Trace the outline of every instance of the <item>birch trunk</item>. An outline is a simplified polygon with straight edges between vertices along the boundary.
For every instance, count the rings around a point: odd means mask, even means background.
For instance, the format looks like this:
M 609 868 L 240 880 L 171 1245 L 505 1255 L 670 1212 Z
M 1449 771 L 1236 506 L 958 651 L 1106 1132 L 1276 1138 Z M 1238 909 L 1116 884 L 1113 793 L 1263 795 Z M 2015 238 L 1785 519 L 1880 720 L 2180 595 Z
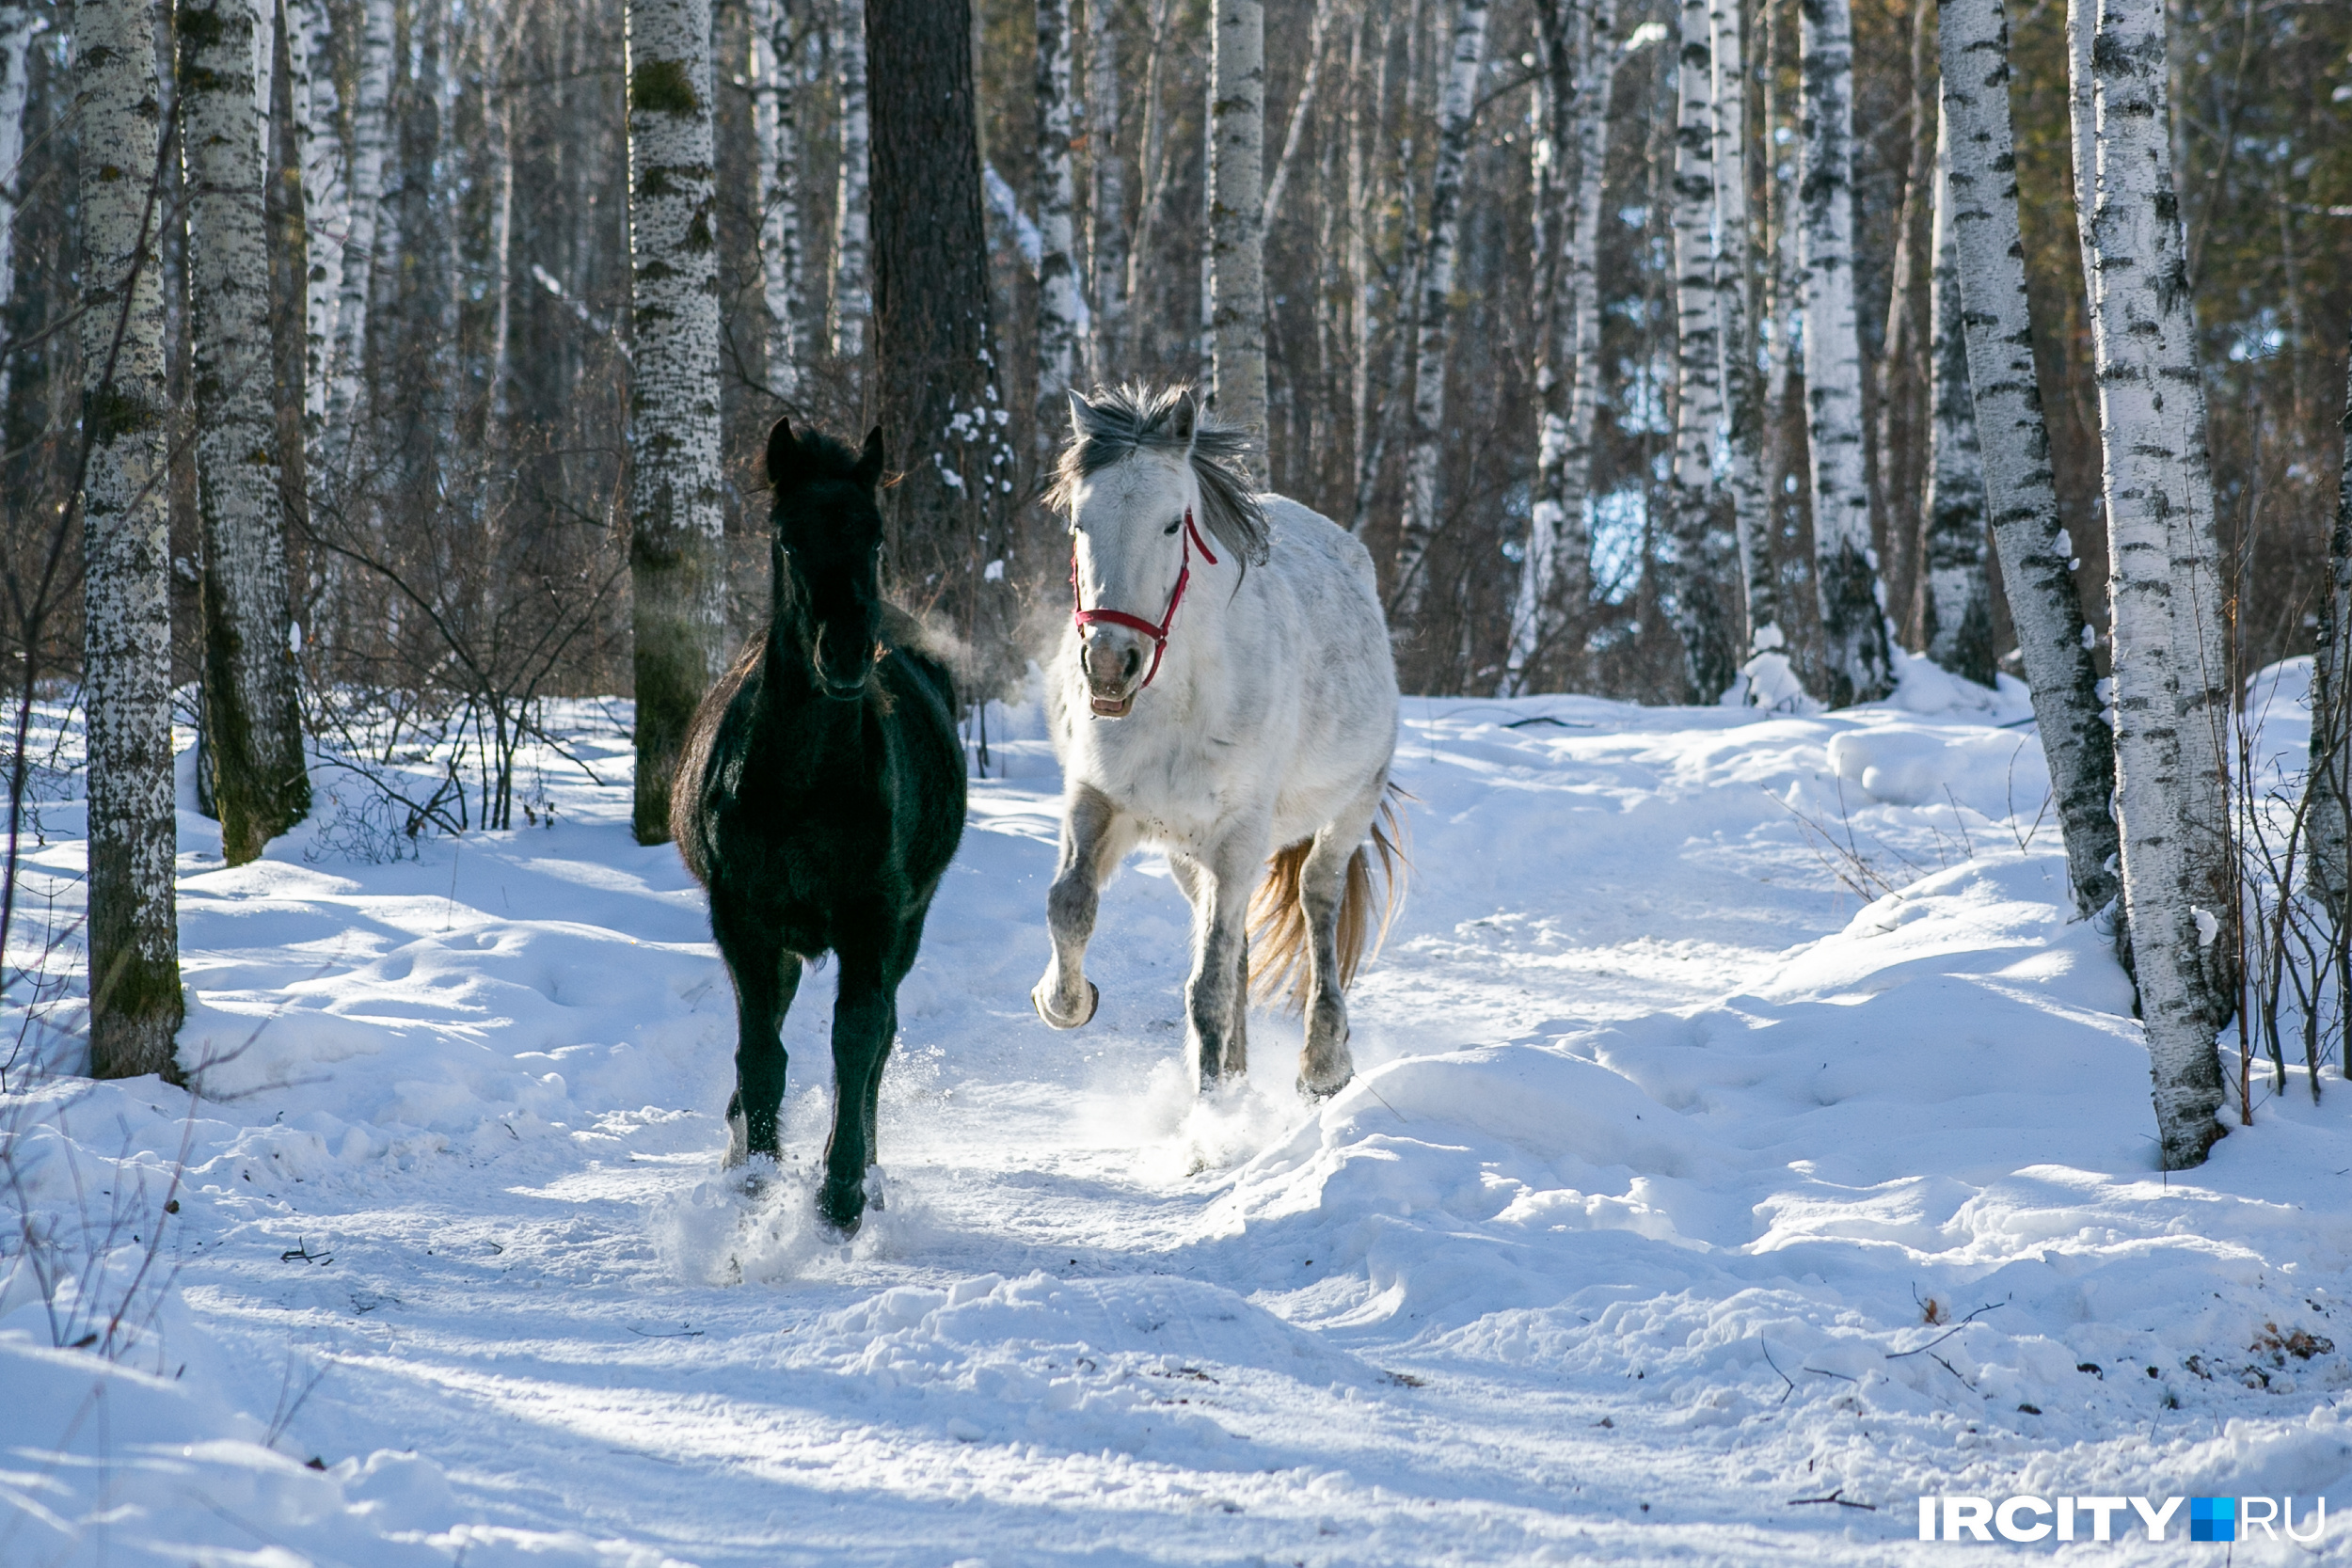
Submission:
M 1036 151 L 1034 199 L 1039 236 L 1035 442 L 1042 462 L 1056 449 L 1067 422 L 1066 392 L 1078 384 L 1085 325 L 1075 251 L 1075 185 L 1072 151 L 1074 28 L 1070 0 L 1035 0 L 1037 50 L 1035 86 Z
M 672 780 L 691 710 L 720 671 L 724 616 L 716 245 L 713 235 L 713 148 L 709 0 L 629 0 L 626 8 L 633 342 L 628 406 L 635 701 L 635 833 L 643 845 L 666 841 Z
M 292 659 L 273 372 L 269 264 L 264 207 L 263 93 L 257 84 L 258 41 L 270 34 L 258 0 L 181 0 L 176 14 L 179 96 L 188 204 L 189 293 L 193 329 L 194 441 L 202 541 L 203 722 L 224 857 L 231 866 L 246 863 L 308 812 L 309 793 Z
M 840 151 L 835 219 L 835 248 L 831 313 L 832 351 L 836 359 L 854 367 L 862 366 L 866 351 L 867 325 L 873 309 L 869 235 L 870 212 L 869 190 L 870 173 L 866 0 L 840 0 L 834 47 L 837 101 L 836 113 Z
M 1703 705 L 1714 703 L 1738 674 L 1740 639 L 1724 578 L 1735 543 L 1724 527 L 1713 472 L 1714 449 L 1722 420 L 1721 353 L 1713 235 L 1716 193 L 1713 165 L 1715 132 L 1708 0 L 1679 0 L 1676 131 L 1670 224 L 1673 236 L 1677 340 L 1672 536 L 1675 543 L 1672 616 L 1684 650 L 1685 700 Z
M 2348 385 L 2344 424 L 2344 463 L 2340 481 L 2339 506 L 2329 542 L 2327 590 L 2322 597 L 2311 705 L 2312 735 L 2307 788 L 2311 879 L 2341 927 L 2352 912 L 2352 658 L 2347 658 L 2347 638 L 2352 636 L 2352 385 Z
M 1486 55 L 1487 0 L 1456 0 L 1449 67 L 1439 101 L 1426 231 L 1418 275 L 1411 444 L 1406 461 L 1406 504 L 1394 577 L 1394 599 L 1408 628 L 1422 616 L 1431 594 L 1426 557 L 1438 529 L 1438 483 L 1444 430 L 1446 378 L 1461 200 L 1478 82 Z
M 92 1074 L 101 1078 L 176 1073 L 173 1040 L 183 1012 L 177 957 L 174 875 L 176 850 L 170 698 L 164 304 L 155 255 L 160 226 L 155 8 L 151 0 L 83 0 L 74 9 L 73 64 L 81 131 L 79 191 L 84 288 L 80 326 L 88 453 L 84 478 L 84 694 L 87 727 L 88 825 L 87 935 Z
M 14 295 L 13 243 L 24 143 L 24 125 L 29 78 L 29 50 L 34 32 L 32 8 L 23 0 L 0 0 L 0 309 L 5 309 Z M 8 404 L 9 369 L 13 355 L 0 355 L 0 413 Z
M 1985 687 L 1994 685 L 1997 654 L 1993 645 L 1984 483 L 1979 433 L 1971 388 L 1958 269 L 1958 245 L 1953 221 L 1948 113 L 1939 109 L 1931 232 L 1930 325 L 1931 416 L 1924 527 L 1925 583 L 1923 616 L 1927 653 L 1940 667 Z
M 1949 188 L 1968 375 L 1981 450 L 1986 502 L 2069 863 L 2076 916 L 2087 917 L 2106 907 L 2118 895 L 2120 841 L 2109 803 L 2114 779 L 2114 735 L 2103 717 L 2088 628 L 2070 566 L 2073 546 L 2060 523 L 2044 415 L 2037 378 L 2019 215 L 2008 58 L 2009 40 L 2003 0 L 1940 0 L 1943 97 L 1949 122 Z
M 1804 345 L 1818 590 L 1823 626 L 1825 693 L 1834 707 L 1877 700 L 1893 690 L 1893 673 L 1872 526 L 1864 440 L 1860 356 L 1852 271 L 1853 198 L 1851 176 L 1851 24 L 1849 0 L 1800 0 L 1803 133 L 1801 254 L 1804 273 Z
M 1209 213 L 1211 381 L 1215 407 L 1223 420 L 1263 438 L 1266 410 L 1263 168 L 1263 24 L 1262 0 L 1215 0 L 1212 12 L 1208 191 Z M 1265 480 L 1262 451 L 1250 460 L 1259 483 Z
M 1918 509 L 1928 478 L 1919 459 L 1923 425 L 1933 417 L 1925 401 L 1933 371 L 1923 372 L 1921 343 L 1932 329 L 1931 321 L 1922 327 L 1916 298 L 1922 264 L 1917 231 L 1923 203 L 1932 204 L 1937 184 L 1933 80 L 1928 51 L 1931 8 L 1926 0 L 1912 0 L 1909 71 L 1909 155 L 1898 214 L 1881 357 L 1876 368 L 1872 509 L 1888 548 L 1882 581 L 1891 622 L 1909 628 L 1919 599 L 1923 516 Z M 1931 240 L 1926 265 L 1934 265 Z
M 2202 394 L 2168 133 L 2166 19 L 2162 0 L 2104 0 L 2091 47 L 2095 172 L 2087 252 L 2112 573 L 2115 702 L 2122 875 L 2164 1167 L 2194 1167 L 2223 1131 L 2215 1117 L 2224 1091 L 2215 1037 L 2235 1007 L 2234 944 L 2224 928 L 2235 913 L 2225 771 L 2230 700 Z
M 341 256 L 342 269 L 335 316 L 323 461 L 317 472 L 322 482 L 338 487 L 348 478 L 354 424 L 360 398 L 368 338 L 368 315 L 375 286 L 374 264 L 384 203 L 384 170 L 389 149 L 389 111 L 394 58 L 393 0 L 363 0 L 358 64 L 355 88 L 348 196 L 348 221 Z
M 1270 231 L 1283 207 L 1291 173 L 1312 115 L 1318 93 L 1329 23 L 1333 10 L 1333 0 L 1315 0 L 1307 44 L 1307 65 L 1288 119 L 1285 135 L 1272 175 L 1265 184 L 1261 231 Z
M 310 466 L 317 466 L 328 404 L 348 218 L 348 202 L 340 124 L 340 100 L 332 53 L 331 14 L 325 0 L 287 0 L 284 8 L 293 114 L 292 141 L 301 183 L 306 269 L 303 289 L 305 321 L 304 421 Z
M 750 0 L 749 46 L 760 234 L 763 301 L 768 319 L 765 342 L 766 376 L 772 394 L 789 402 L 800 390 L 800 302 L 803 266 L 799 188 L 798 60 L 789 0 Z
M 1555 496 L 1557 461 L 1551 454 L 1565 433 L 1565 380 L 1561 372 L 1572 360 L 1575 324 L 1565 257 L 1574 225 L 1573 180 L 1570 164 L 1575 115 L 1583 107 L 1578 94 L 1581 16 L 1571 0 L 1534 0 L 1534 78 L 1530 116 L 1532 297 L 1531 336 L 1534 348 L 1534 382 L 1537 400 L 1537 480 L 1531 498 L 1530 522 L 1515 598 L 1502 695 L 1516 696 L 1526 691 L 1531 666 L 1544 651 L 1547 613 L 1559 570 L 1563 518 Z
M 1086 107 L 1089 115 L 1089 256 L 1092 289 L 1091 328 L 1088 347 L 1088 377 L 1098 386 L 1117 380 L 1129 353 L 1126 341 L 1127 286 L 1127 240 L 1124 165 L 1120 156 L 1120 35 L 1115 0 L 1087 0 L 1089 59 Z
M 1754 252 L 1750 215 L 1743 0 L 1710 0 L 1709 18 L 1713 113 L 1716 236 L 1715 281 L 1727 462 L 1724 485 L 1732 508 L 1739 565 L 1743 585 L 1749 654 L 1785 645 L 1771 545 L 1770 499 L 1766 492 L 1762 456 L 1763 406 L 1755 332 Z

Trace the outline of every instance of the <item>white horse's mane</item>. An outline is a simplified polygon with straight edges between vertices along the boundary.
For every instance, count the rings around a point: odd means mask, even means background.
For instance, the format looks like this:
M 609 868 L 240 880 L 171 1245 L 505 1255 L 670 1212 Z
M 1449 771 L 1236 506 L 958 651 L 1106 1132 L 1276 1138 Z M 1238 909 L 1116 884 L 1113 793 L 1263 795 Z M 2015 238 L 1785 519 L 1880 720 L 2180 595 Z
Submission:
M 1071 394 L 1073 436 L 1060 453 L 1055 481 L 1044 497 L 1047 506 L 1067 515 L 1073 504 L 1078 483 L 1138 451 L 1158 451 L 1188 461 L 1198 483 L 1204 521 L 1215 536 L 1252 564 L 1263 565 L 1268 559 L 1269 529 L 1245 462 L 1254 444 L 1247 430 L 1216 422 L 1198 411 L 1189 386 L 1177 385 L 1155 392 L 1132 383 L 1114 388 L 1097 388 L 1091 397 Z

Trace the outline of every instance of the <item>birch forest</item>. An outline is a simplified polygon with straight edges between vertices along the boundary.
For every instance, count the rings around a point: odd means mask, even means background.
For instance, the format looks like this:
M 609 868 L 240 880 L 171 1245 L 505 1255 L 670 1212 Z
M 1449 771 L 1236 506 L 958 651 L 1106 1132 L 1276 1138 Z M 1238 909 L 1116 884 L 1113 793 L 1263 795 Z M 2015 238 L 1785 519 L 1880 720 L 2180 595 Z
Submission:
M 532 810 L 512 765 L 550 696 L 634 697 L 639 837 L 658 840 L 686 716 L 769 602 L 763 440 L 775 418 L 886 442 L 890 592 L 955 648 L 967 699 L 1014 692 L 1069 611 L 1063 528 L 1040 503 L 1073 388 L 1195 382 L 1218 416 L 1262 432 L 1261 481 L 1350 528 L 1378 562 L 1405 690 L 1460 699 L 1573 690 L 1650 703 L 1830 708 L 1887 698 L 1920 657 L 1968 682 L 2029 684 L 2081 914 L 2108 917 L 2142 992 L 2167 1163 L 2201 1159 L 2223 1088 L 2214 1051 L 2261 945 L 2241 928 L 2231 715 L 2256 670 L 2319 653 L 2306 863 L 2344 925 L 2344 625 L 2352 535 L 2346 343 L 2352 329 L 2352 8 L 2333 0 L 0 0 L 0 478 L 10 705 L 78 692 L 91 746 L 93 1041 L 117 1070 L 151 1070 L 178 1016 L 170 932 L 169 725 L 201 731 L 196 784 L 233 863 L 317 808 L 305 746 L 352 774 L 405 745 L 451 748 L 440 791 L 337 795 L 358 834 L 504 829 Z

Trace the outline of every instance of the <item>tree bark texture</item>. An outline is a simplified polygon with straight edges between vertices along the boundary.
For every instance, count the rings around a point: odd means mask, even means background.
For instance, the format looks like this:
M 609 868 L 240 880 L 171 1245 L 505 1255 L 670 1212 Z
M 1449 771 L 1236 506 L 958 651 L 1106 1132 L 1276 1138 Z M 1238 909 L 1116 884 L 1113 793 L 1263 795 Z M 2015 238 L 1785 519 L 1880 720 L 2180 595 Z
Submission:
M 1065 392 L 1078 385 L 1085 326 L 1076 253 L 1075 184 L 1073 157 L 1074 24 L 1071 0 L 1036 0 L 1035 128 L 1037 159 L 1033 198 L 1039 232 L 1035 445 L 1042 464 L 1057 448 L 1067 424 Z
M 342 247 L 339 298 L 335 317 L 323 462 L 313 473 L 314 480 L 339 488 L 347 479 L 368 341 L 367 319 L 375 286 L 375 260 L 382 229 L 385 164 L 389 149 L 389 113 L 394 60 L 393 0 L 362 0 L 359 53 L 352 116 L 352 147 L 348 188 L 349 218 Z
M 317 465 L 328 404 L 348 216 L 348 197 L 332 44 L 331 13 L 326 0 L 286 0 L 284 7 L 293 119 L 291 139 L 301 182 L 303 234 L 306 263 L 303 291 L 305 319 L 304 423 L 311 467 Z
M 1534 81 L 1530 120 L 1532 298 L 1531 324 L 1537 426 L 1537 472 L 1515 601 L 1502 695 L 1520 695 L 1526 689 L 1531 665 L 1543 652 L 1550 598 L 1559 577 L 1564 519 L 1557 500 L 1555 447 L 1565 436 L 1566 397 L 1575 325 L 1565 257 L 1575 225 L 1573 156 L 1581 52 L 1586 45 L 1582 14 L 1572 0 L 1535 0 L 1534 7 Z
M 1971 393 L 1952 211 L 1948 112 L 1939 110 L 1934 178 L 1930 292 L 1930 370 L 1931 415 L 1925 518 L 1925 588 L 1923 616 L 1927 652 L 1941 668 L 1984 686 L 1994 684 L 1997 654 L 1993 642 L 1984 480 L 1975 408 Z
M 798 40 L 791 26 L 791 0 L 750 0 L 749 45 L 764 307 L 769 320 L 765 342 L 766 374 L 770 389 L 780 399 L 792 400 L 799 393 L 801 356 L 800 325 L 803 260 L 801 226 Z
M 175 24 L 187 201 L 195 435 L 203 558 L 199 596 L 203 648 L 203 721 L 224 858 L 231 866 L 247 863 L 309 811 L 310 795 L 292 655 L 272 355 L 271 297 L 264 203 L 263 94 L 256 83 L 269 27 L 258 0 L 180 0 Z
M 2329 542 L 2326 593 L 2322 598 L 2311 703 L 2312 735 L 2307 788 L 2311 880 L 2340 923 L 2352 915 L 2352 657 L 2347 657 L 2347 639 L 2352 639 L 2352 384 L 2348 384 L 2343 425 L 2344 462 L 2340 480 L 2339 504 Z
M 168 411 L 165 382 L 164 304 L 157 261 L 160 226 L 155 8 L 151 0 L 84 0 L 74 8 L 74 75 L 81 117 L 79 192 L 84 287 L 80 325 L 88 456 L 84 483 L 84 669 L 88 812 L 87 940 L 93 1076 L 175 1075 L 174 1037 L 183 1015 L 177 955 L 175 903 L 176 827 L 169 682 L 169 599 L 166 477 Z
M 1091 316 L 1088 350 L 1088 376 L 1095 385 L 1104 385 L 1120 379 L 1128 355 L 1126 336 L 1128 262 L 1124 164 L 1120 155 L 1120 31 L 1116 0 L 1086 0 L 1089 47 L 1088 87 L 1089 198 L 1089 206 Z
M 14 295 L 14 240 L 24 143 L 25 112 L 28 99 L 30 44 L 35 32 L 32 8 L 23 0 L 0 0 L 0 307 L 4 307 Z M 11 356 L 0 356 L 0 412 L 7 408 Z
M 832 348 L 835 358 L 852 367 L 862 367 L 866 352 L 867 325 L 875 310 L 875 282 L 870 254 L 870 178 L 871 166 L 868 60 L 872 24 L 866 0 L 841 0 L 834 40 L 836 111 L 839 144 L 839 172 L 836 195 L 834 263 L 830 317 Z M 944 14 L 932 25 L 946 26 Z
M 890 461 L 902 476 L 882 493 L 896 594 L 914 609 L 931 608 L 968 641 L 977 679 L 992 684 L 1009 673 L 1009 626 L 1002 582 L 989 583 L 986 567 L 1011 555 L 1007 525 L 1015 465 L 991 356 L 990 299 L 969 12 L 965 0 L 868 0 L 866 12 L 874 92 L 871 102 L 874 208 L 875 365 L 879 415 Z
M 1677 340 L 1672 536 L 1675 546 L 1672 615 L 1684 650 L 1685 700 L 1711 705 L 1735 679 L 1740 666 L 1740 629 L 1729 592 L 1736 541 L 1726 524 L 1729 511 L 1714 481 L 1714 451 L 1722 422 L 1722 351 L 1716 280 L 1713 73 L 1708 0 L 1678 0 L 1677 103 L 1670 222 L 1673 237 Z
M 1749 653 L 1783 647 L 1778 585 L 1772 563 L 1770 505 L 1763 467 L 1764 409 L 1755 326 L 1754 244 L 1750 217 L 1743 0 L 1709 0 L 1709 16 L 1716 247 L 1715 283 L 1727 464 L 1724 485 L 1732 508 L 1739 565 L 1743 582 Z
M 628 406 L 636 767 L 634 826 L 639 843 L 667 840 L 671 784 L 688 721 L 704 690 L 721 671 L 724 621 L 717 267 L 714 224 L 711 27 L 708 0 L 629 0 L 627 5 L 632 356 Z
M 1391 594 L 1409 630 L 1427 608 L 1432 588 L 1425 566 L 1438 526 L 1438 478 L 1444 430 L 1447 372 L 1462 198 L 1478 81 L 1486 57 L 1488 0 L 1456 0 L 1446 74 L 1438 107 L 1436 149 L 1431 177 L 1426 232 L 1418 273 L 1410 446 L 1407 452 L 1406 507 Z
M 1928 45 L 1931 7 L 1928 0 L 1913 0 L 1910 27 L 1908 133 L 1910 147 L 1897 218 L 1881 349 L 1874 380 L 1876 437 L 1872 453 L 1873 514 L 1885 545 L 1881 581 L 1892 624 L 1910 628 L 1919 609 L 1924 518 L 1920 504 L 1928 483 L 1922 450 L 1929 437 L 1932 372 L 1922 350 L 1933 327 L 1919 317 L 1918 286 L 1923 272 L 1918 220 L 1924 212 L 1931 223 L 1936 177 L 1935 77 Z M 1934 263 L 1931 238 L 1925 255 L 1930 276 Z
M 1211 381 L 1215 408 L 1221 420 L 1263 437 L 1266 409 L 1263 169 L 1263 20 L 1262 0 L 1216 0 L 1212 11 L 1209 191 Z M 1259 483 L 1265 483 L 1263 452 L 1252 460 Z
M 2052 785 L 2078 919 L 2104 910 L 2121 893 L 2118 833 L 2110 804 L 2115 774 L 2113 732 L 2103 717 L 2090 634 L 2071 569 L 2072 544 L 2061 524 L 2036 366 L 2021 233 L 2010 96 L 2009 37 L 2003 0 L 1940 0 L 1943 100 L 1949 120 L 1951 227 L 1963 308 L 1963 327 L 1991 528 Z
M 2162 1162 L 2169 1170 L 2197 1165 L 2222 1131 L 2215 1116 L 2224 1092 L 2215 1037 L 2235 1008 L 2234 881 L 2225 772 L 2230 690 L 2202 394 L 2169 137 L 2164 0 L 2104 0 L 2090 46 L 2095 176 L 2087 250 L 2111 562 L 2118 795 L 2124 895 L 2151 1065 Z
M 1873 538 L 1864 438 L 1860 354 L 1852 273 L 1854 215 L 1851 167 L 1852 47 L 1850 0 L 1799 0 L 1802 97 L 1801 261 L 1804 280 L 1803 345 L 1819 595 L 1823 627 L 1822 692 L 1835 707 L 1876 700 L 1892 691 L 1893 672 Z

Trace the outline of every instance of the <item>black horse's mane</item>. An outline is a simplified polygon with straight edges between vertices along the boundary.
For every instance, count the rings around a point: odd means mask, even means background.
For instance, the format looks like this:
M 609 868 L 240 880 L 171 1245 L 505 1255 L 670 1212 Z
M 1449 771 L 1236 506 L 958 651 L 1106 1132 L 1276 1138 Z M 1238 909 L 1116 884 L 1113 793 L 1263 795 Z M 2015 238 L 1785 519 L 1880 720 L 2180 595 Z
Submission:
M 1254 444 L 1248 431 L 1199 415 L 1188 436 L 1180 433 L 1177 414 L 1191 399 L 1191 388 L 1180 384 L 1154 392 L 1132 383 L 1072 400 L 1073 434 L 1060 453 L 1056 478 L 1044 499 L 1048 507 L 1068 514 L 1078 482 L 1142 450 L 1188 458 L 1200 489 L 1204 521 L 1214 534 L 1252 564 L 1264 564 L 1269 547 L 1268 526 L 1245 462 Z
M 850 481 L 862 456 L 859 450 L 835 436 L 813 428 L 796 428 L 790 434 L 805 468 L 800 477 L 804 481 Z M 771 487 L 776 483 L 772 472 L 769 477 Z

